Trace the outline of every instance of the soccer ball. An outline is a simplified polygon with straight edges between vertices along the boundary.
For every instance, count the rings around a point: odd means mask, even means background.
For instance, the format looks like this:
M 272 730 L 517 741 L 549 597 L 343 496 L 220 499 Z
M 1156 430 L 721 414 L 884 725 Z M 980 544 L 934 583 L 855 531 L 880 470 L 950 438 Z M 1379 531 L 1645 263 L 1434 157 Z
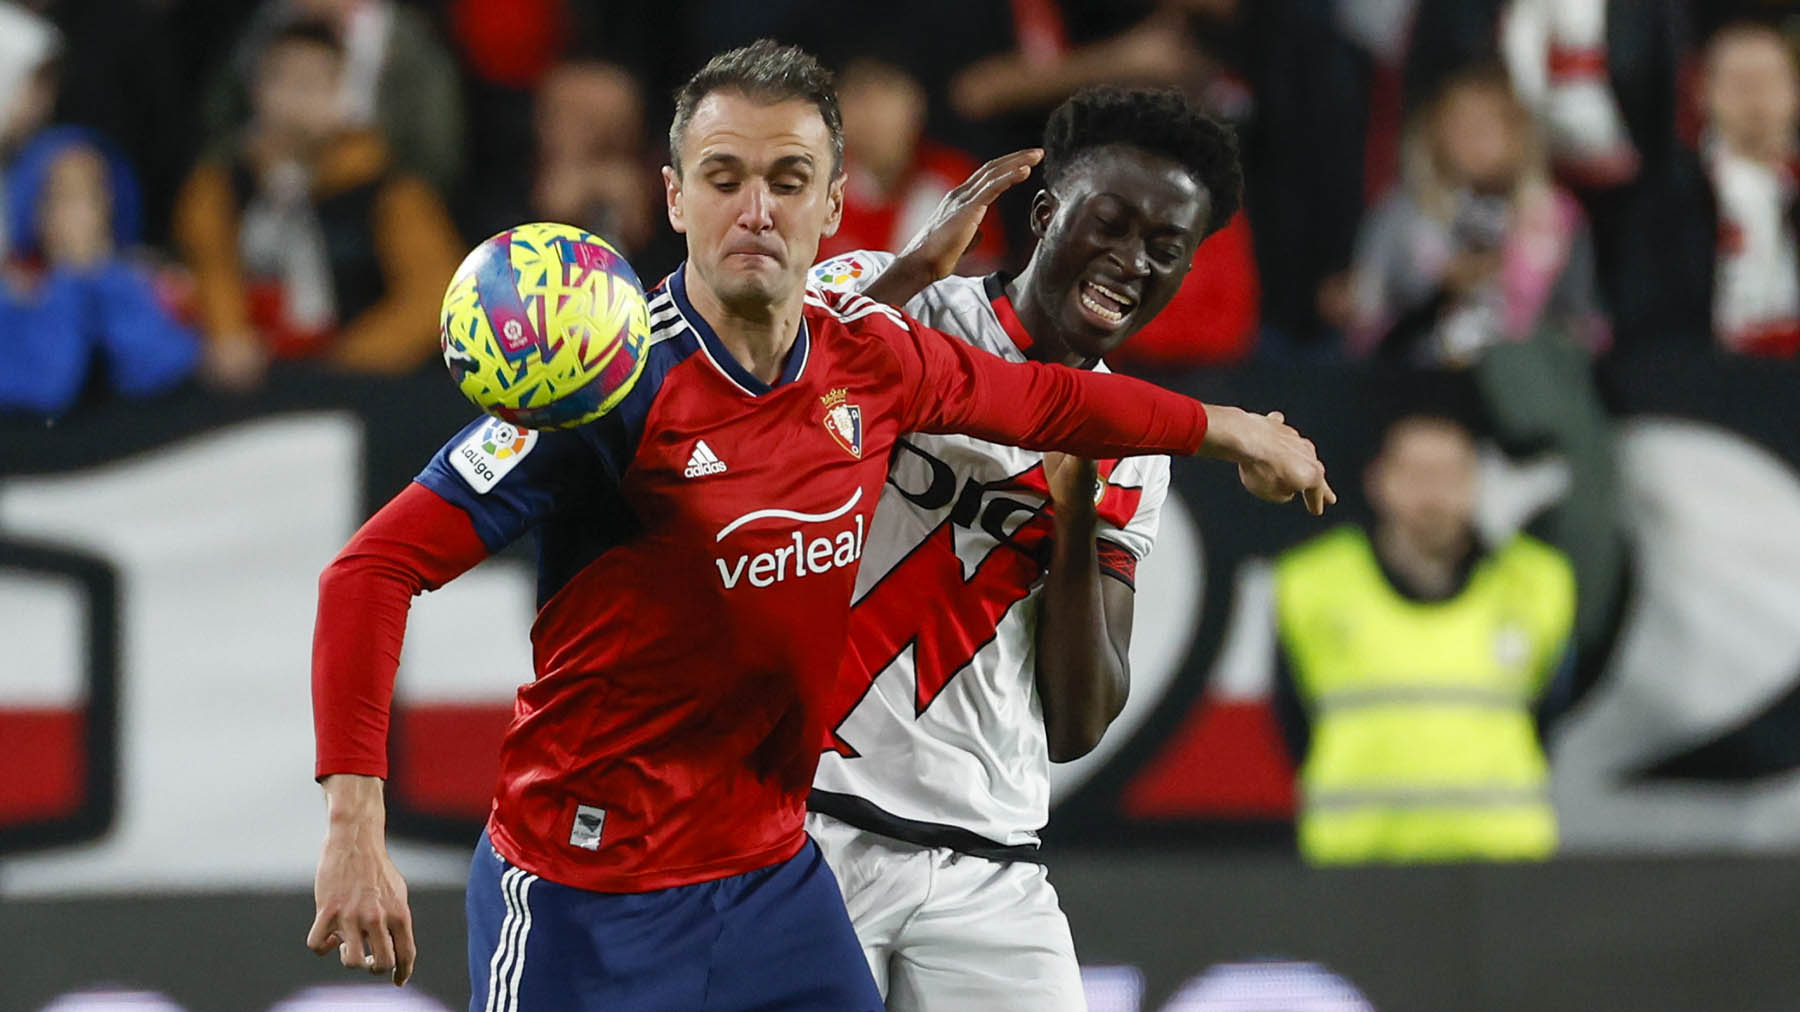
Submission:
M 478 245 L 459 266 L 445 294 L 439 323 L 443 357 L 458 388 L 480 409 L 507 422 L 529 429 L 570 428 L 601 417 L 625 398 L 641 374 L 650 334 L 647 300 L 639 280 L 626 260 L 601 238 L 569 225 L 534 222 L 502 232 Z

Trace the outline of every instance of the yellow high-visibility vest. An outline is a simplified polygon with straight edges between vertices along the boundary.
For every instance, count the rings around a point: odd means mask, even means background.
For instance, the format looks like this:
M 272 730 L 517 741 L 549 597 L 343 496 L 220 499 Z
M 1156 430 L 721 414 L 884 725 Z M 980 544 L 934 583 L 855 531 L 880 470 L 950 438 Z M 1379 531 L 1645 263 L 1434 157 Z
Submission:
M 1300 776 L 1299 844 L 1304 857 L 1316 863 L 1542 859 L 1556 849 L 1556 821 L 1548 796 L 1548 768 L 1534 725 L 1533 706 L 1567 649 L 1576 607 L 1573 573 L 1563 554 L 1523 534 L 1477 562 L 1464 589 L 1446 601 L 1426 603 L 1405 598 L 1388 583 L 1362 530 L 1345 527 L 1285 553 L 1275 565 L 1279 636 L 1302 702 L 1311 716 L 1311 742 Z

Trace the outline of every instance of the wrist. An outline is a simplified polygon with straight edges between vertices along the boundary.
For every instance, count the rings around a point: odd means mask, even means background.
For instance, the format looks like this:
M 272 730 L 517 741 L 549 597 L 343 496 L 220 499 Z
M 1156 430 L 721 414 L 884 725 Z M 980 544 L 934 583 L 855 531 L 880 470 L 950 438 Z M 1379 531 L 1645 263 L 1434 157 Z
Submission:
M 384 782 L 378 777 L 353 774 L 333 774 L 320 781 L 326 796 L 328 821 L 333 828 L 385 824 Z
M 1207 428 L 1197 455 L 1223 459 L 1240 463 L 1247 457 L 1247 431 L 1248 413 L 1234 406 L 1206 404 Z
M 953 269 L 953 265 L 947 269 L 942 269 L 920 248 L 901 253 L 889 264 L 888 272 L 896 272 L 896 278 L 921 289 L 949 275 Z
M 1053 511 L 1054 527 L 1058 546 L 1066 544 L 1069 537 L 1081 538 L 1091 542 L 1098 528 L 1098 510 L 1092 502 L 1067 504 L 1056 503 Z

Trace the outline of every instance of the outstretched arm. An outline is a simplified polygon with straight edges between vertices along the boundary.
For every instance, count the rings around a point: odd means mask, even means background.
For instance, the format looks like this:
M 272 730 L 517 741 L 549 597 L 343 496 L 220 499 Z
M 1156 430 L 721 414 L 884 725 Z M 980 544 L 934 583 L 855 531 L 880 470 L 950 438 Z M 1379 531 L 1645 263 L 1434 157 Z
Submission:
M 411 976 L 416 954 L 405 883 L 386 852 L 383 787 L 390 703 L 411 598 L 424 590 L 438 587 L 476 564 L 489 553 L 466 513 L 421 485 L 413 484 L 371 518 L 322 574 L 314 643 L 313 690 L 317 755 L 315 773 L 325 788 L 329 826 L 315 879 L 316 914 L 306 945 L 321 956 L 335 947 L 345 968 L 364 968 L 402 985 Z
M 1230 407 L 1213 407 L 1134 378 L 1032 362 L 1016 363 L 988 354 L 858 295 L 840 297 L 839 312 L 863 314 L 895 351 L 899 386 L 911 394 L 902 406 L 902 430 L 964 434 L 1009 445 L 1102 458 L 1159 453 L 1212 456 L 1237 463 L 1246 489 L 1268 501 L 1284 502 L 1300 495 L 1315 516 L 1336 500 L 1312 444 L 1286 423 L 1279 411 L 1261 416 Z

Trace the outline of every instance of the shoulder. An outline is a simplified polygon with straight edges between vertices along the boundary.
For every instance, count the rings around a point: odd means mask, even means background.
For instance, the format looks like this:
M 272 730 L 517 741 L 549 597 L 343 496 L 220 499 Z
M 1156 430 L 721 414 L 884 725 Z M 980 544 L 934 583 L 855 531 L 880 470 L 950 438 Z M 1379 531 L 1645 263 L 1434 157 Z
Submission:
M 808 289 L 824 292 L 854 293 L 863 290 L 891 264 L 896 257 L 891 253 L 868 250 L 857 250 L 829 258 L 815 265 L 808 274 Z
M 988 299 L 982 278 L 952 274 L 929 285 L 908 303 L 907 309 L 923 322 L 930 323 L 933 315 L 963 313 L 988 305 Z
M 643 351 L 644 367 L 625 403 L 635 402 L 644 409 L 661 389 L 671 370 L 699 350 L 699 342 L 671 293 L 666 278 L 647 293 L 647 309 L 651 333 Z
M 1391 221 L 1411 217 L 1422 214 L 1423 210 L 1416 199 L 1404 186 L 1396 184 L 1379 197 L 1370 208 L 1367 219 L 1371 224 Z
M 1521 532 L 1513 536 L 1496 553 L 1496 559 L 1509 569 L 1546 583 L 1573 585 L 1573 568 L 1567 556 L 1559 549 L 1535 537 Z
M 907 329 L 907 320 L 900 311 L 852 291 L 809 288 L 805 295 L 805 315 L 809 323 L 835 325 L 854 333 L 891 334 L 895 328 Z

